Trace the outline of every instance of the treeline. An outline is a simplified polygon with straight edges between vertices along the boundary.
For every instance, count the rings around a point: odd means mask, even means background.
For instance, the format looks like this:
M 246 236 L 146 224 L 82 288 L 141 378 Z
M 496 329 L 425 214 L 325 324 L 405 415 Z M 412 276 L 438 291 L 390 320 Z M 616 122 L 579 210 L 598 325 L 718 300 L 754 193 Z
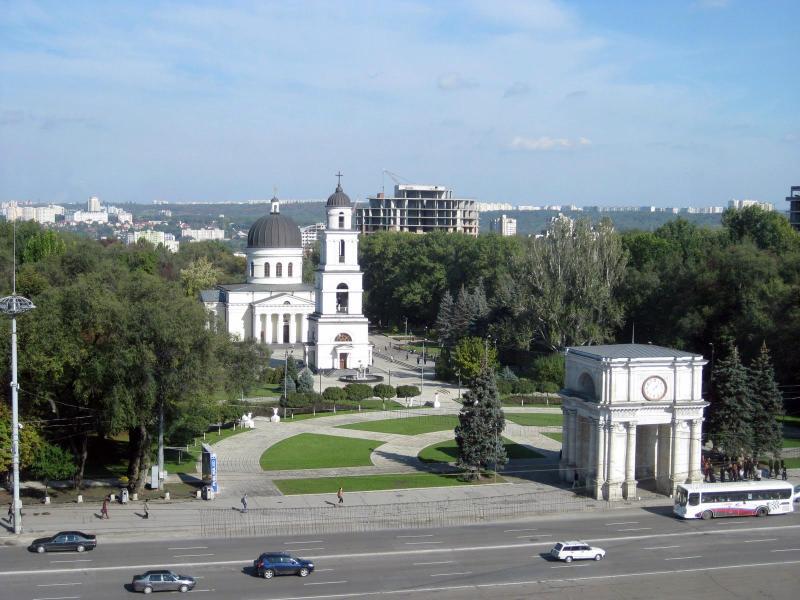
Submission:
M 204 307 L 198 302 L 197 291 L 243 272 L 243 264 L 218 243 L 191 244 L 175 255 L 144 242 L 133 246 L 99 242 L 42 230 L 33 224 L 20 224 L 16 234 L 17 292 L 33 301 L 37 309 L 18 317 L 20 401 L 23 422 L 40 432 L 42 440 L 70 450 L 74 458 L 76 482 L 81 483 L 92 436 L 108 437 L 127 432 L 130 452 L 127 474 L 133 489 L 141 488 L 152 460 L 160 412 L 164 412 L 167 442 L 180 443 L 206 430 L 208 424 L 231 416 L 229 407 L 213 398 L 222 390 L 238 395 L 263 379 L 269 356 L 265 347 L 249 343 L 236 344 L 210 324 Z M 13 240 L 11 223 L 0 225 L 3 295 L 11 293 Z M 8 401 L 10 377 L 9 343 L 0 344 L 2 395 Z
M 758 356 L 762 342 L 772 349 L 778 381 L 793 382 L 800 365 L 800 353 L 789 351 L 800 334 L 800 238 L 783 215 L 752 207 L 738 211 L 725 211 L 720 228 L 701 227 L 684 219 L 675 219 L 653 231 L 616 231 L 609 222 L 557 220 L 546 237 L 532 238 L 435 234 L 425 235 L 382 233 L 361 237 L 361 263 L 365 273 L 365 310 L 373 323 L 403 331 L 407 317 L 409 328 L 422 336 L 426 326 L 433 329 L 447 293 L 455 303 L 462 288 L 478 295 L 479 314 L 466 328 L 468 336 L 493 336 L 501 358 L 522 352 L 546 353 L 584 343 L 651 343 L 693 351 L 709 357 L 725 340 L 732 339 L 747 362 Z M 456 307 L 451 322 L 464 331 L 464 309 Z M 449 332 L 440 325 L 438 334 L 447 343 Z

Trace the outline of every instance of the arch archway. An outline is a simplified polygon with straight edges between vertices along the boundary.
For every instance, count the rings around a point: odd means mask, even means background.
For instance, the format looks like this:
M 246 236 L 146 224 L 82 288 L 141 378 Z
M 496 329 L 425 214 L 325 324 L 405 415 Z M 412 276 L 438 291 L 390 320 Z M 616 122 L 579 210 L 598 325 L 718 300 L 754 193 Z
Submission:
M 336 300 L 336 313 L 348 314 L 349 298 L 349 289 L 347 285 L 342 283 L 337 285 Z

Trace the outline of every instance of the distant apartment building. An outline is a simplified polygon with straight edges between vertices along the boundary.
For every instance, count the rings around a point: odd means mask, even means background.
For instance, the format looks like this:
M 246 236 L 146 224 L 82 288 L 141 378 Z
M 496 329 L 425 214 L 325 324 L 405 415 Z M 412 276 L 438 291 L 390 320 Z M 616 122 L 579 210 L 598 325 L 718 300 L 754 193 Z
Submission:
M 720 206 L 712 206 L 708 207 L 689 207 L 685 210 L 689 214 L 720 214 L 724 212 L 724 207 Z
M 214 228 L 191 229 L 187 228 L 181 230 L 181 237 L 185 239 L 190 239 L 193 241 L 201 241 L 224 240 L 224 229 Z
M 115 217 L 118 223 L 124 223 L 133 224 L 133 217 L 132 213 L 123 209 L 116 207 L 110 206 L 107 210 L 108 214 Z
M 790 223 L 796 230 L 800 231 L 800 186 L 792 186 L 790 189 L 790 194 L 785 199 L 790 203 L 789 208 L 789 219 Z
M 99 212 L 102 210 L 101 206 L 101 202 L 97 196 L 90 196 L 87 202 L 87 207 L 86 212 Z
M 745 199 L 741 200 L 733 199 L 728 202 L 728 208 L 739 210 L 752 206 L 755 206 L 765 211 L 771 212 L 774 211 L 774 206 L 772 203 L 762 202 L 757 200 Z
M 54 223 L 57 215 L 64 215 L 65 211 L 64 207 L 56 205 L 40 206 L 23 205 L 21 206 L 15 201 L 0 203 L 0 214 L 8 221 L 34 221 L 40 223 Z
M 325 224 L 322 222 L 300 228 L 302 244 L 303 248 L 307 248 L 313 245 L 317 240 L 319 234 L 325 230 Z
M 79 211 L 74 212 L 69 215 L 66 220 L 75 223 L 85 223 L 89 224 L 93 223 L 104 224 L 109 222 L 109 214 L 106 210 L 96 211 Z
M 141 238 L 156 246 L 160 244 L 163 245 L 172 252 L 177 252 L 179 249 L 179 242 L 175 238 L 173 234 L 160 231 L 148 230 L 131 232 L 126 235 L 126 244 L 136 244 Z
M 479 212 L 502 211 L 511 211 L 516 209 L 509 203 L 496 203 L 480 202 L 476 202 L 476 207 Z
M 356 209 L 356 228 L 363 233 L 370 233 L 378 231 L 396 231 L 418 233 L 429 233 L 435 231 L 451 232 L 477 236 L 479 228 L 479 215 L 475 200 L 454 198 L 452 190 L 436 185 L 396 184 L 394 190 L 394 196 L 386 198 L 382 192 L 368 199 L 369 205 L 365 207 Z
M 517 232 L 517 219 L 508 217 L 503 213 L 500 218 L 492 219 L 490 222 L 490 231 L 500 234 L 502 236 L 514 236 Z

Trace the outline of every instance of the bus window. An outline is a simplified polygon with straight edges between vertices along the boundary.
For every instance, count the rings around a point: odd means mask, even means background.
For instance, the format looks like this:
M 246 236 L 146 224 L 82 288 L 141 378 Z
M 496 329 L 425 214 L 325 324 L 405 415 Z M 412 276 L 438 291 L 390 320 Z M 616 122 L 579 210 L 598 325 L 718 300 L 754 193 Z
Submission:
M 692 506 L 697 506 L 700 502 L 700 494 L 698 493 L 690 493 L 689 496 L 689 505 Z

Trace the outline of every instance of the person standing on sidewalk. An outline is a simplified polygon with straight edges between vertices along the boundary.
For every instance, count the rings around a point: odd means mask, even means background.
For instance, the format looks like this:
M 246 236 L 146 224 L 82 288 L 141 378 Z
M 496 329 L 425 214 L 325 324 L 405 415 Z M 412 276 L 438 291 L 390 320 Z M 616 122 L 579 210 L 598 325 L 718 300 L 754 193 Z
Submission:
M 108 496 L 106 496 L 103 501 L 101 509 L 101 519 L 110 519 L 108 512 L 108 506 L 109 500 Z
M 340 487 L 337 493 L 338 502 L 337 507 L 340 505 L 344 504 L 343 491 L 343 487 Z
M 10 502 L 9 504 L 7 516 L 7 520 L 9 524 L 13 524 L 14 516 L 13 502 Z
M 242 506 L 242 513 L 246 513 L 248 508 L 247 505 L 247 494 L 245 493 L 242 498 L 241 500 Z
M 146 498 L 143 503 L 144 516 L 142 517 L 145 519 L 149 519 L 149 508 L 148 501 Z

